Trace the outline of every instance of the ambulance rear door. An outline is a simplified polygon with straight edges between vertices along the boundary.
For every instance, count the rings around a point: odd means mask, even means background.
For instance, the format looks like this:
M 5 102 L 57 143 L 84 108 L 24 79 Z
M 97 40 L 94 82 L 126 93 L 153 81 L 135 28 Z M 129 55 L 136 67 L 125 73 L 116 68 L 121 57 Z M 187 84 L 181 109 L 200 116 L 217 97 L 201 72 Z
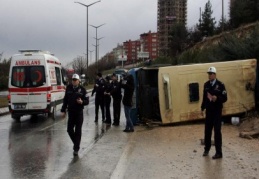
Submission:
M 28 110 L 45 109 L 47 105 L 47 91 L 48 89 L 46 81 L 45 69 L 44 60 L 44 56 L 39 56 L 35 57 L 31 56 L 30 58 L 25 60 L 23 59 L 20 60 L 18 59 L 15 60 L 13 65 L 11 68 L 11 83 L 9 88 L 12 106 L 11 105 L 12 109 L 17 110 Z

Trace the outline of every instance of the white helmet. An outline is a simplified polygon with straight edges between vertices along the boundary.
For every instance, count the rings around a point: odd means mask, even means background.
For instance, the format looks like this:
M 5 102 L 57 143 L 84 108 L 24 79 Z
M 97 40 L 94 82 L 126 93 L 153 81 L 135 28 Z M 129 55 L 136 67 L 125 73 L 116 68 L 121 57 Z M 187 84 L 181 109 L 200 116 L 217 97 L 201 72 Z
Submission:
M 208 73 L 215 73 L 216 75 L 216 68 L 214 67 L 210 67 L 207 72 Z
M 76 79 L 80 81 L 80 78 L 78 74 L 73 74 L 72 79 Z

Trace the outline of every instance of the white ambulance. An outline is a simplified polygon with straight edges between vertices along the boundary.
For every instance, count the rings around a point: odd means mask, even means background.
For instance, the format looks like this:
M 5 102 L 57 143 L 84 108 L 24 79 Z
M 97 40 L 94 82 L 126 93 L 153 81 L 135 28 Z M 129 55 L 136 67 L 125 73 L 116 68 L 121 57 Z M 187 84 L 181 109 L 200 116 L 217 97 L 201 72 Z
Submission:
M 20 50 L 20 54 L 12 55 L 9 76 L 9 93 L 8 97 L 9 103 L 9 110 L 15 120 L 20 121 L 21 116 L 26 115 L 31 115 L 46 114 L 50 115 L 55 119 L 56 111 L 60 110 L 63 102 L 63 98 L 65 93 L 65 84 L 63 76 L 61 64 L 59 60 L 53 55 L 48 52 L 39 50 Z

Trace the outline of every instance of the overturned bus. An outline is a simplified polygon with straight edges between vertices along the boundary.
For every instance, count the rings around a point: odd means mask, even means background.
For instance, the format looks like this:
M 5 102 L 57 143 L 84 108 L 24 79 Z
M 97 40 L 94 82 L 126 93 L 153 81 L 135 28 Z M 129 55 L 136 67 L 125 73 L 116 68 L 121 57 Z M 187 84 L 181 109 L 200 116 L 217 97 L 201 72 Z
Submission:
M 140 120 L 150 120 L 165 124 L 182 122 L 186 121 L 199 120 L 205 118 L 201 114 L 201 107 L 203 92 L 203 85 L 208 79 L 207 71 L 209 67 L 214 66 L 217 70 L 217 79 L 221 80 L 225 85 L 228 95 L 228 101 L 224 103 L 223 112 L 223 116 L 230 115 L 235 115 L 254 109 L 255 105 L 255 95 L 254 91 L 256 82 L 256 71 L 257 63 L 256 59 L 251 59 L 247 60 L 242 60 L 222 62 L 200 64 L 173 66 L 141 68 L 128 70 L 134 77 L 136 86 L 134 98 L 135 98 L 135 109 L 133 109 L 133 122 L 136 123 Z

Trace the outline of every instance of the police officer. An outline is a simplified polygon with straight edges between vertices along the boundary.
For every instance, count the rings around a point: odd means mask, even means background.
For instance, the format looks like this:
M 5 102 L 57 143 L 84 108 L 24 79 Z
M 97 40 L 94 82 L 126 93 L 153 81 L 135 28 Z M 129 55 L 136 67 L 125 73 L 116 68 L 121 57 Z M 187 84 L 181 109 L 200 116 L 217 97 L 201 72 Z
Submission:
M 114 118 L 113 125 L 118 126 L 119 126 L 120 122 L 121 103 L 122 96 L 121 93 L 121 86 L 119 82 L 118 83 L 116 74 L 113 74 L 112 77 L 111 90 L 110 94 L 112 95 L 113 99 L 113 112 Z
M 104 85 L 106 85 L 105 81 L 102 77 L 102 74 L 101 73 L 97 73 L 96 80 L 96 82 L 94 88 L 92 92 L 92 96 L 93 96 L 95 92 L 96 93 L 95 98 L 95 122 L 98 122 L 98 118 L 99 108 L 100 105 L 102 115 L 102 119 L 103 123 L 105 121 L 104 106 L 104 93 L 106 86 Z
M 212 158 L 214 159 L 218 159 L 223 157 L 222 150 L 222 144 L 221 123 L 221 117 L 222 113 L 223 103 L 227 101 L 227 93 L 224 84 L 216 78 L 216 68 L 214 67 L 210 67 L 207 72 L 208 74 L 209 81 L 207 81 L 204 85 L 203 95 L 203 99 L 201 107 L 202 113 L 206 109 L 205 131 L 205 144 L 203 156 L 208 156 L 211 146 L 211 142 L 212 130 L 214 127 L 214 137 L 216 153 Z
M 110 93 L 111 89 L 110 77 L 108 76 L 107 75 L 105 79 L 106 85 L 105 91 L 104 94 L 104 102 L 105 114 L 106 118 L 105 123 L 107 124 L 111 124 L 111 118 L 110 109 L 111 97 Z
M 86 89 L 85 91 L 84 87 L 80 86 L 80 79 L 78 74 L 74 74 L 72 77 L 72 84 L 68 85 L 66 89 L 65 95 L 63 101 L 63 105 L 61 109 L 62 115 L 64 118 L 66 114 L 67 109 L 68 111 L 68 118 L 67 131 L 74 145 L 73 149 L 74 151 L 73 155 L 78 155 L 78 152 L 80 148 L 81 137 L 82 131 L 83 117 L 83 113 L 84 105 L 87 105 L 89 102 L 89 98 L 88 100 Z

